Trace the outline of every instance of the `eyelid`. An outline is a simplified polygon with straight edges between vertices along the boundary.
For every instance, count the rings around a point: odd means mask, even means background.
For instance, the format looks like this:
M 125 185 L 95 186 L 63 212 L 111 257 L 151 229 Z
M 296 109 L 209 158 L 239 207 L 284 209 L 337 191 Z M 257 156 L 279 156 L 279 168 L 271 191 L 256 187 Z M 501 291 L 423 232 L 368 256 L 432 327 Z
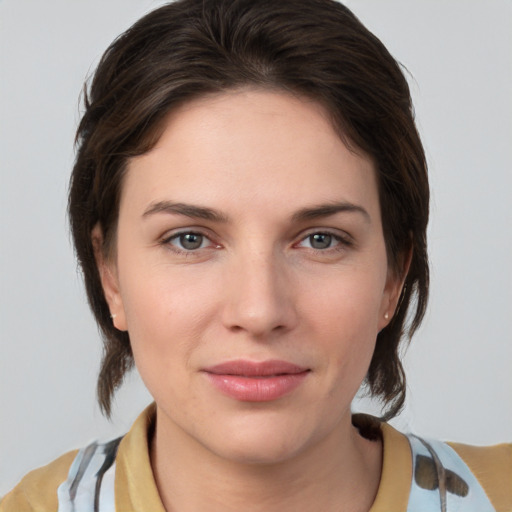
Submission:
M 216 248 L 222 247 L 219 243 L 215 242 L 213 235 L 207 230 L 203 228 L 193 227 L 187 227 L 185 228 L 177 228 L 171 231 L 167 231 L 164 235 L 160 237 L 159 242 L 160 244 L 168 247 L 175 252 L 189 254 L 200 251 L 201 249 Z M 193 234 L 201 236 L 210 241 L 210 244 L 206 247 L 204 247 L 193 250 L 180 249 L 178 246 L 171 244 L 171 241 L 177 239 L 181 236 L 187 234 Z
M 353 245 L 354 241 L 353 237 L 345 231 L 337 229 L 331 228 L 311 228 L 303 232 L 302 232 L 296 237 L 297 241 L 296 243 L 300 243 L 309 237 L 316 234 L 322 234 L 329 235 L 339 240 L 343 243 L 347 245 Z
M 159 244 L 165 246 L 172 247 L 172 251 L 190 254 L 198 252 L 202 249 L 220 248 L 223 246 L 215 240 L 215 236 L 210 230 L 200 227 L 191 226 L 176 228 L 167 232 L 159 238 Z M 322 234 L 331 236 L 339 242 L 336 246 L 325 249 L 320 249 L 310 248 L 311 250 L 323 252 L 339 249 L 338 244 L 343 248 L 348 248 L 355 244 L 354 238 L 348 232 L 335 228 L 327 228 L 315 227 L 306 230 L 294 237 L 295 241 L 292 245 L 297 246 L 313 235 L 318 234 Z M 207 239 L 211 243 L 206 247 L 188 250 L 181 249 L 177 246 L 170 243 L 172 240 L 186 234 L 193 234 L 201 236 Z

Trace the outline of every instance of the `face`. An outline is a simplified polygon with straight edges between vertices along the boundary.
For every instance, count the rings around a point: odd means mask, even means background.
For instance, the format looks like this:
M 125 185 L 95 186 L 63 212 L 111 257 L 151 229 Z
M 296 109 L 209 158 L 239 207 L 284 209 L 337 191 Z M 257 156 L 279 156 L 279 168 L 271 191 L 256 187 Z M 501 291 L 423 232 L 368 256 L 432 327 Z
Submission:
M 158 144 L 149 152 L 130 161 L 122 190 L 115 261 L 101 263 L 102 282 L 117 329 L 128 330 L 137 368 L 157 404 L 157 429 L 219 457 L 240 461 L 280 462 L 322 444 L 350 428 L 350 404 L 368 369 L 378 332 L 386 325 L 385 313 L 392 315 L 401 284 L 388 269 L 375 172 L 371 160 L 347 150 L 318 104 L 282 93 L 242 90 L 196 100 L 171 113 Z

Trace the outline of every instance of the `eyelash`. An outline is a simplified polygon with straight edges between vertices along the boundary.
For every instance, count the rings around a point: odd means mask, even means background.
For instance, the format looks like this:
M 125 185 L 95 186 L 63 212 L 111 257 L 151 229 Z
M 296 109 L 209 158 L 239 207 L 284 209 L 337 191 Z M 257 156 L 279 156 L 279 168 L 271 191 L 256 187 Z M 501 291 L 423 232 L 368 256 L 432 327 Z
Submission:
M 216 244 L 211 240 L 210 236 L 202 232 L 193 230 L 188 230 L 175 233 L 162 239 L 160 243 L 176 253 L 188 256 L 192 256 L 201 249 L 220 248 L 220 244 Z M 337 243 L 334 247 L 327 247 L 322 249 L 311 247 L 304 247 L 306 249 L 321 253 L 336 252 L 342 251 L 353 246 L 353 241 L 349 235 L 343 236 L 338 233 L 334 233 L 328 230 L 316 230 L 310 232 L 305 235 L 297 242 L 292 246 L 298 247 L 307 240 L 319 235 L 329 237 Z M 179 240 L 186 235 L 193 235 L 198 237 L 202 237 L 201 246 L 194 249 L 188 249 L 172 244 L 172 240 Z M 205 247 L 201 247 L 205 241 L 210 241 L 209 245 Z
M 329 247 L 321 249 L 316 248 L 312 247 L 305 248 L 320 252 L 342 251 L 353 246 L 353 242 L 351 238 L 347 235 L 343 236 L 338 233 L 334 233 L 328 230 L 319 230 L 310 232 L 301 238 L 301 240 L 295 245 L 299 245 L 315 236 L 321 235 L 322 236 L 330 237 L 332 241 L 338 242 L 334 247 Z
M 206 249 L 210 247 L 217 248 L 221 245 L 213 243 L 208 235 L 199 231 L 188 230 L 186 231 L 181 231 L 173 234 L 162 239 L 161 244 L 167 247 L 174 252 L 182 255 L 191 256 L 199 250 L 202 249 Z M 202 237 L 201 246 L 205 240 L 209 240 L 211 244 L 207 247 L 199 247 L 195 249 L 191 249 L 181 248 L 176 245 L 172 244 L 172 240 L 180 240 L 180 238 L 187 235 L 194 235 L 198 237 Z

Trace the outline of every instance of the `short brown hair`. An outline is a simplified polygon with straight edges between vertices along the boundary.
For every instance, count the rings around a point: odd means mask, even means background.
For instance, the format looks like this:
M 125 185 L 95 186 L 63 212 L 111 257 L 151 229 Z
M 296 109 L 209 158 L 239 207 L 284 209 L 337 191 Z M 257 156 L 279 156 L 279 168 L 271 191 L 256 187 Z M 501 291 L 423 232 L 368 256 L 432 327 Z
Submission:
M 151 149 L 158 139 L 163 119 L 177 106 L 206 94 L 247 86 L 286 91 L 312 99 L 323 105 L 331 115 L 333 124 L 346 144 L 372 158 L 377 171 L 383 228 L 390 268 L 399 271 L 404 255 L 412 248 L 412 260 L 394 319 L 378 335 L 375 351 L 365 380 L 372 395 L 380 398 L 388 407 L 385 419 L 394 416 L 403 405 L 405 396 L 405 377 L 399 354 L 400 342 L 416 330 L 424 315 L 428 294 L 429 274 L 426 247 L 429 195 L 425 155 L 415 124 L 408 84 L 399 66 L 377 37 L 370 33 L 344 5 L 332 0 L 179 0 L 148 13 L 112 43 L 103 56 L 85 95 L 85 112 L 77 130 L 77 155 L 71 178 L 69 198 L 69 217 L 78 260 L 82 269 L 90 305 L 103 334 L 104 354 L 98 381 L 98 399 L 103 411 L 110 416 L 112 396 L 133 363 L 129 334 L 113 328 L 94 256 L 91 232 L 96 223 L 102 227 L 105 255 L 115 250 L 115 238 L 122 181 L 128 159 Z

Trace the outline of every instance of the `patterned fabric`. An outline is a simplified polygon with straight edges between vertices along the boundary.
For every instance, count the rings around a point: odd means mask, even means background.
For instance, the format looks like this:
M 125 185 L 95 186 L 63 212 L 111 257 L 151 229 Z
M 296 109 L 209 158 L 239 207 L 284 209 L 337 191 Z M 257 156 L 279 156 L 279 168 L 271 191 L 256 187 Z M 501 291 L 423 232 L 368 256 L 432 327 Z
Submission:
M 411 447 L 413 464 L 413 475 L 407 512 L 496 512 L 480 484 L 465 463 L 452 448 L 445 443 L 437 441 L 429 441 L 410 434 L 408 438 Z M 122 437 L 108 443 L 102 444 L 93 443 L 79 452 L 70 468 L 67 480 L 61 484 L 58 490 L 59 507 L 57 512 L 115 512 L 115 501 L 114 486 L 117 450 Z
M 58 495 L 59 505 L 58 512 L 115 512 L 115 495 L 114 491 L 115 469 L 115 460 L 118 447 L 122 437 L 104 444 L 93 443 L 79 451 L 70 469 L 67 480 L 58 487 Z
M 408 435 L 412 453 L 413 465 L 413 475 L 407 512 L 496 512 L 483 489 L 473 474 L 465 463 L 449 445 L 439 441 L 428 441 L 413 435 Z

